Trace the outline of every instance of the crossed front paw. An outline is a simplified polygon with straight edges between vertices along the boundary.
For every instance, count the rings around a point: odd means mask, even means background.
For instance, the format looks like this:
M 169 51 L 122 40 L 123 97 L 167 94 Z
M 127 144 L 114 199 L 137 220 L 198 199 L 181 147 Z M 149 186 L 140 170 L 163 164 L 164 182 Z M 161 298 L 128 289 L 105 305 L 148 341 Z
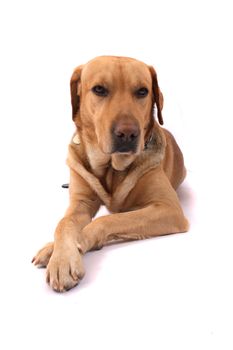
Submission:
M 76 286 L 80 281 L 83 277 L 85 273 L 83 265 L 82 258 L 81 254 L 78 249 L 74 244 L 72 247 L 65 247 L 54 250 L 47 267 L 47 271 L 46 278 L 47 282 L 51 287 L 54 290 L 58 292 L 63 292 L 68 290 Z

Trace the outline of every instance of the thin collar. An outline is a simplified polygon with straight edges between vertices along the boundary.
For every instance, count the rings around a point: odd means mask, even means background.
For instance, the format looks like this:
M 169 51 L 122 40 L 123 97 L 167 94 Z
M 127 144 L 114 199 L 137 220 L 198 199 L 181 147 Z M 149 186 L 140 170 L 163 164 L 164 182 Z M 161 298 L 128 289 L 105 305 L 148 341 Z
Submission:
M 144 148 L 144 150 L 148 149 L 149 144 L 152 142 L 153 137 L 153 133 L 152 133 L 145 143 Z

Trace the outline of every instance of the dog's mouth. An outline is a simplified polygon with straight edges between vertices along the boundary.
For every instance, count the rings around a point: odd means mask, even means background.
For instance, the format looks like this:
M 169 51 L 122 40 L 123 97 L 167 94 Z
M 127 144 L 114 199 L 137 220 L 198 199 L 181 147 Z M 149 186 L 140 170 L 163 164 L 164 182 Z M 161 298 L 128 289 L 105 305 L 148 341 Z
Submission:
M 112 151 L 111 154 L 116 154 L 129 155 L 136 154 L 137 152 L 137 150 L 136 149 L 132 149 L 134 150 L 127 148 L 129 147 L 122 147 L 121 149 L 117 149 Z
M 138 137 L 136 137 L 129 140 L 123 140 L 119 138 L 113 140 L 112 148 L 112 152 L 111 153 L 129 154 L 133 154 L 137 152 L 138 146 Z

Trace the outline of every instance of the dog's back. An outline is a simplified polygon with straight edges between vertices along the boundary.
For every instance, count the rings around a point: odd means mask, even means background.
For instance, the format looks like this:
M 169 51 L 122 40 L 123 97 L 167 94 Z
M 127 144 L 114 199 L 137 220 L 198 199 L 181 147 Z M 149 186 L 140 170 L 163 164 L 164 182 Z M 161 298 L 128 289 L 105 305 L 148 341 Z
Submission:
M 162 129 L 165 135 L 166 139 L 166 145 L 165 156 L 163 160 L 163 168 L 166 174 L 174 189 L 177 189 L 180 184 L 182 183 L 185 178 L 186 174 L 186 170 L 184 164 L 184 160 L 183 155 L 174 137 L 168 130 L 164 129 Z

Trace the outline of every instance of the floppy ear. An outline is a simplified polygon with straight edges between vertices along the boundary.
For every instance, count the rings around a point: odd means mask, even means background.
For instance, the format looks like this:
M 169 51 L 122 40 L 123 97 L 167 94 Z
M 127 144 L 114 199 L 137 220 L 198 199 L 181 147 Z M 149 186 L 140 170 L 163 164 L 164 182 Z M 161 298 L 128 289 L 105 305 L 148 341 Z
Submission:
M 78 66 L 74 71 L 71 77 L 70 84 L 71 99 L 72 109 L 72 119 L 74 120 L 79 110 L 80 104 L 80 92 L 78 88 L 81 78 L 81 74 L 83 66 Z
M 155 69 L 151 66 L 149 66 L 149 69 L 151 73 L 152 79 L 152 85 L 153 97 L 153 101 L 156 105 L 157 109 L 157 115 L 159 123 L 162 125 L 164 124 L 162 116 L 163 100 L 163 96 L 162 92 L 161 92 L 158 84 L 157 75 Z

